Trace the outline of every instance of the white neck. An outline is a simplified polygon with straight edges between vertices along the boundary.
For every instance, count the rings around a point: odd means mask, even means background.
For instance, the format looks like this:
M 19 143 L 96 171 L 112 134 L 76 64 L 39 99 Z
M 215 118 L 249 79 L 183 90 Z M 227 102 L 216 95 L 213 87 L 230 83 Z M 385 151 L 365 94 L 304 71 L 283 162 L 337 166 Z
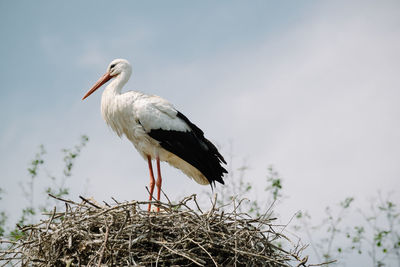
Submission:
M 131 75 L 131 72 L 129 71 L 123 71 L 113 79 L 112 80 L 109 85 L 108 84 L 106 88 L 103 93 L 104 94 L 108 94 L 117 95 L 121 94 L 122 89 L 123 87 L 128 81 Z
M 101 110 L 102 116 L 108 125 L 121 137 L 123 133 L 123 128 L 119 123 L 118 115 L 121 110 L 121 106 L 124 102 L 117 96 L 121 95 L 121 91 L 123 87 L 127 82 L 130 78 L 131 72 L 122 72 L 113 79 L 103 92 L 101 100 Z

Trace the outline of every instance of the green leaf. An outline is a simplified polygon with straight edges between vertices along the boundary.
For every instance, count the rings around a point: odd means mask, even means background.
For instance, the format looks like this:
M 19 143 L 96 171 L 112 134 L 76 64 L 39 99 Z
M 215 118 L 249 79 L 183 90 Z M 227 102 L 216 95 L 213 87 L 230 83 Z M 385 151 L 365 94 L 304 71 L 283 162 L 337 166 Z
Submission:
M 347 197 L 344 201 L 340 203 L 340 206 L 344 208 L 349 208 L 350 204 L 354 201 L 354 198 L 352 197 Z
M 303 217 L 303 215 L 302 211 L 299 211 L 298 213 L 297 211 L 296 218 L 299 219 Z
M 18 229 L 17 228 L 15 229 L 12 231 L 11 230 L 10 236 L 11 240 L 17 241 L 23 238 L 23 236 L 24 238 L 26 234 Z

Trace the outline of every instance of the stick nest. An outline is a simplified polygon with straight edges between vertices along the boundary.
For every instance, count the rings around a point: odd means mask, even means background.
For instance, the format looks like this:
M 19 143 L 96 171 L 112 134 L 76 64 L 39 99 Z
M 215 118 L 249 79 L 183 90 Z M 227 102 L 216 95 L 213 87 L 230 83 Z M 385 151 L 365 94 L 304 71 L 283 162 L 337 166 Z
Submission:
M 272 219 L 265 216 L 253 218 L 246 214 L 238 212 L 237 206 L 241 203 L 233 202 L 233 212 L 224 212 L 217 208 L 214 199 L 212 208 L 204 213 L 196 202 L 196 195 L 185 198 L 177 204 L 157 202 L 161 212 L 147 212 L 147 202 L 134 201 L 102 206 L 81 196 L 82 202 L 78 203 L 69 200 L 59 199 L 65 203 L 65 211 L 57 212 L 55 208 L 52 213 L 47 214 L 49 218 L 35 225 L 26 226 L 20 229 L 25 233 L 23 238 L 15 242 L 2 240 L 3 244 L 0 251 L 0 266 L 142 266 L 306 266 L 307 257 L 300 259 L 301 248 L 295 246 L 289 252 L 276 245 L 286 237 L 274 230 Z

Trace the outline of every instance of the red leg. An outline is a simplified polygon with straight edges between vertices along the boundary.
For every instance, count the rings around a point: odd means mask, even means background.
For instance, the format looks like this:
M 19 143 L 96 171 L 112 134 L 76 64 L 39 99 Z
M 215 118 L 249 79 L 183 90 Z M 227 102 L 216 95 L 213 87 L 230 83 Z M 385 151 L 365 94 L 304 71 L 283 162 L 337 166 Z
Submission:
M 160 161 L 159 157 L 156 158 L 157 168 L 157 175 L 158 175 L 156 184 L 157 186 L 157 200 L 160 201 L 160 196 L 162 181 L 160 165 Z M 157 208 L 157 212 L 159 212 L 160 208 L 158 206 Z
M 154 188 L 155 184 L 155 181 L 153 171 L 151 159 L 151 158 L 148 154 L 147 158 L 148 160 L 148 164 L 150 176 L 150 185 L 149 183 L 150 188 L 150 192 L 149 201 L 152 201 Z M 151 209 L 151 204 L 149 203 L 148 208 L 149 213 Z

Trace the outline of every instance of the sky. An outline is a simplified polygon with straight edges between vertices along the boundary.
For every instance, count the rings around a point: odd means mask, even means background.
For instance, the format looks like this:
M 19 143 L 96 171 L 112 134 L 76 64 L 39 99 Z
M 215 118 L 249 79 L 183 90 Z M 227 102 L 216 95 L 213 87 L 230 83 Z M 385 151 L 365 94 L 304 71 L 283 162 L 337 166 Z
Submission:
M 12 219 L 14 209 L 26 205 L 19 184 L 26 183 L 28 176 L 26 169 L 41 143 L 46 147 L 45 166 L 38 181 L 39 186 L 46 183 L 46 174 L 60 176 L 63 167 L 61 149 L 71 147 L 79 142 L 80 135 L 85 134 L 91 139 L 74 166 L 73 177 L 68 180 L 72 198 L 76 200 L 81 193 L 101 201 L 114 197 L 121 200 L 147 199 L 148 172 L 146 163 L 127 140 L 118 138 L 106 125 L 100 115 L 101 89 L 82 102 L 83 95 L 105 71 L 109 62 L 116 58 L 127 58 L 133 65 L 133 75 L 125 88 L 163 96 L 203 130 L 207 138 L 217 144 L 226 158 L 233 158 L 232 168 L 239 168 L 244 160 L 249 167 L 245 178 L 259 188 L 263 188 L 268 166 L 273 165 L 283 179 L 286 198 L 282 206 L 283 220 L 288 220 L 297 210 L 309 210 L 311 214 L 321 214 L 325 207 L 352 195 L 362 204 L 379 190 L 385 193 L 394 191 L 393 197 L 399 204 L 400 150 L 400 74 L 400 5 L 398 1 L 116 1 L 87 1 L 0 1 L 0 8 L 0 109 L 0 167 L 2 171 L 0 186 L 6 191 L 0 205 L 7 206 Z M 203 194 L 210 188 L 200 186 L 175 169 L 163 163 L 164 191 L 174 199 L 194 193 Z M 262 197 L 265 191 L 259 190 L 256 197 Z

